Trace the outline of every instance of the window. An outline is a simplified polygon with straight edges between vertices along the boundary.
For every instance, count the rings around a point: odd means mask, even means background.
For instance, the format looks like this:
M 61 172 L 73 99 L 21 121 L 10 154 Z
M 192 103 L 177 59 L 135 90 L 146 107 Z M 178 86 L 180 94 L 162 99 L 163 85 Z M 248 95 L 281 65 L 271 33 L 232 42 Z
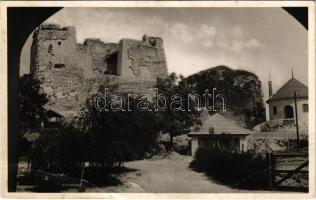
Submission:
M 108 74 L 116 75 L 117 73 L 117 68 L 118 56 L 118 52 L 113 52 L 115 53 L 109 54 L 105 57 L 106 66 L 107 64 L 107 69 L 105 73 Z
M 48 120 L 51 122 L 57 122 L 57 118 L 56 117 L 52 117 Z
M 275 106 L 273 106 L 273 114 L 276 115 L 277 113 L 277 107 Z
M 58 63 L 59 64 L 55 64 L 54 67 L 55 68 L 64 68 L 66 66 L 64 64 Z
M 48 48 L 48 52 L 50 55 L 53 51 L 53 47 L 51 43 Z
M 58 42 L 58 45 L 61 45 L 61 42 Z
M 54 64 L 50 61 L 49 60 L 48 69 L 52 69 L 53 65 Z
M 308 104 L 302 104 L 303 110 L 303 112 L 308 112 Z
M 208 147 L 210 143 L 210 139 L 205 137 L 199 137 L 198 140 L 198 146 L 199 148 L 203 148 Z

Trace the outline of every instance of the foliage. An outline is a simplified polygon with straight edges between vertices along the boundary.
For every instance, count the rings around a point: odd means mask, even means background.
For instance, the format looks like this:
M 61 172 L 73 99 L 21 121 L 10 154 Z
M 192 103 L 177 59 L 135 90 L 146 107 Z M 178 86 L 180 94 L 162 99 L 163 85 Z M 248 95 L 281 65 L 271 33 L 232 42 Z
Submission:
M 82 129 L 87 137 L 87 142 L 91 145 L 86 145 L 85 150 L 89 156 L 88 161 L 103 165 L 104 166 L 109 166 L 120 165 L 122 162 L 127 161 L 144 158 L 146 152 L 150 152 L 155 144 L 156 137 L 160 129 L 159 121 L 154 112 L 148 111 L 141 111 L 137 109 L 138 100 L 131 96 L 128 101 L 127 98 L 122 98 L 123 107 L 127 107 L 126 104 L 129 104 L 130 111 L 117 111 L 110 106 L 116 103 L 116 95 L 115 95 L 109 91 L 106 96 L 106 107 L 110 110 L 106 111 L 101 111 L 96 109 L 92 98 L 87 101 L 86 108 L 82 110 L 81 116 L 79 120 Z M 148 103 L 151 108 L 153 107 L 152 103 Z
M 234 187 L 250 189 L 266 189 L 269 185 L 269 165 L 265 158 L 259 155 L 251 153 L 239 153 L 225 152 L 210 148 L 199 148 L 196 153 L 195 158 L 190 164 L 191 168 L 196 170 L 205 172 L 209 176 L 220 182 L 230 185 Z
M 109 175 L 113 167 L 120 166 L 123 162 L 138 159 L 143 159 L 146 153 L 151 151 L 155 143 L 156 137 L 160 129 L 159 121 L 154 112 L 144 111 L 139 111 L 135 108 L 138 101 L 134 98 L 129 99 L 131 111 L 117 111 L 111 110 L 102 112 L 96 109 L 92 98 L 88 100 L 86 106 L 82 111 L 80 117 L 69 124 L 60 124 L 58 127 L 46 129 L 40 132 L 40 136 L 34 143 L 31 154 L 32 168 L 33 172 L 38 172 L 43 171 L 50 174 L 65 174 L 69 176 L 78 178 L 83 175 L 82 172 L 84 162 L 89 162 L 90 166 L 87 171 L 84 177 L 95 182 L 104 184 L 112 181 Z M 109 93 L 107 97 L 109 101 L 107 101 L 108 105 L 112 102 L 115 95 Z M 123 104 L 127 103 L 125 98 Z
M 32 142 L 35 139 L 34 136 L 38 135 L 38 129 L 42 120 L 45 120 L 45 110 L 43 106 L 48 102 L 46 95 L 40 91 L 40 81 L 35 78 L 33 74 L 24 74 L 20 79 L 19 102 L 19 133 L 20 131 L 19 138 L 19 154 L 29 154 Z M 31 134 L 33 139 L 30 139 Z
M 182 76 L 178 77 L 175 73 L 171 73 L 168 78 L 164 79 L 158 79 L 156 87 L 158 89 L 159 95 L 163 95 L 166 97 L 167 103 L 166 101 L 167 108 L 165 111 L 161 111 L 157 113 L 163 120 L 162 129 L 164 133 L 170 133 L 170 144 L 172 145 L 173 137 L 188 132 L 189 128 L 196 124 L 201 124 L 200 113 L 197 109 L 197 105 L 195 100 L 191 98 L 189 103 L 188 98 L 189 94 L 192 94 L 192 89 L 188 88 L 186 82 Z M 179 100 L 182 99 L 181 104 L 181 110 L 173 109 L 171 104 L 173 100 Z M 177 98 L 174 98 L 174 95 L 177 95 Z
M 250 129 L 255 125 L 265 121 L 265 109 L 262 97 L 262 92 L 261 83 L 256 75 L 250 72 L 242 70 L 233 70 L 225 66 L 216 66 L 218 67 L 211 68 L 190 76 L 185 79 L 189 87 L 192 87 L 197 94 L 202 95 L 205 93 L 205 90 L 213 91 L 213 88 L 216 88 L 216 94 L 223 94 L 225 97 L 226 105 L 226 109 L 232 112 L 236 115 L 244 115 L 246 124 Z
M 33 127 L 37 126 L 39 122 L 45 118 L 44 110 L 43 106 L 48 102 L 48 100 L 45 93 L 40 92 L 40 82 L 38 79 L 34 78 L 34 74 L 24 74 L 20 79 L 19 108 L 20 122 L 21 128 L 26 128 Z
M 72 125 L 66 124 L 61 124 L 57 127 L 40 132 L 40 136 L 34 143 L 31 154 L 32 168 L 34 170 L 39 170 L 48 172 L 53 173 L 78 173 L 80 165 L 83 162 L 86 155 L 83 147 L 87 145 L 84 134 L 77 128 Z
M 95 95 L 104 94 L 105 88 L 101 86 L 99 93 L 94 95 L 86 101 L 86 105 L 81 111 L 80 116 L 74 120 L 71 124 L 60 124 L 59 127 L 46 129 L 40 132 L 40 136 L 35 142 L 32 151 L 32 169 L 38 170 L 48 171 L 52 173 L 72 173 L 79 172 L 80 167 L 84 162 L 88 162 L 96 167 L 100 167 L 106 171 L 115 166 L 120 166 L 123 162 L 138 159 L 142 159 L 148 155 L 156 145 L 157 136 L 159 132 L 170 132 L 174 136 L 186 131 L 195 123 L 199 123 L 199 113 L 195 108 L 194 104 L 186 105 L 187 101 L 183 101 L 185 107 L 190 106 L 191 111 L 175 111 L 168 109 L 165 111 L 155 111 L 155 103 L 151 101 L 146 102 L 148 109 L 143 111 L 139 109 L 140 98 L 126 94 L 118 92 L 116 85 L 107 87 L 104 104 L 107 110 L 96 109 Z M 162 80 L 158 80 L 158 85 L 159 93 L 164 94 L 168 99 L 167 105 L 169 108 L 171 95 L 178 94 L 186 97 L 190 91 L 184 82 L 182 76 L 178 84 L 178 77 L 173 73 L 168 79 Z M 129 110 L 118 110 L 116 109 L 120 104 L 122 108 L 129 108 Z

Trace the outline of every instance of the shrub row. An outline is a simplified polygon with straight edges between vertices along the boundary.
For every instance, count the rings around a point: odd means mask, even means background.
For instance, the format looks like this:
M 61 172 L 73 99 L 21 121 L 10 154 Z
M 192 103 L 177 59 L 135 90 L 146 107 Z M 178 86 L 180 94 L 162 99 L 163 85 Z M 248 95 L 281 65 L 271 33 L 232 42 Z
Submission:
M 243 153 L 238 153 L 226 152 L 220 151 L 216 149 L 206 148 L 199 148 L 196 153 L 195 158 L 191 163 L 190 167 L 197 171 L 204 172 L 210 177 L 216 180 L 225 184 L 231 185 L 233 187 L 249 189 L 266 189 L 269 185 L 270 181 L 269 174 L 269 165 L 266 159 L 262 156 L 247 152 Z

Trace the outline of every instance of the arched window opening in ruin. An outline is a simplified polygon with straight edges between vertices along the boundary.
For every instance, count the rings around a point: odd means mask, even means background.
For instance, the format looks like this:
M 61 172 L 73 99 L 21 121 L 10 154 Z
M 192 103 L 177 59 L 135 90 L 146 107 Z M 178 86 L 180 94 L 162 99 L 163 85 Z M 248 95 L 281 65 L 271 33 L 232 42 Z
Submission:
M 289 105 L 288 105 L 284 107 L 284 117 L 285 119 L 294 118 L 294 116 L 293 107 Z
M 53 47 L 51 43 L 48 48 L 48 52 L 50 55 L 53 51 Z
M 151 46 L 156 46 L 156 39 L 152 38 L 151 39 L 150 37 L 149 42 Z
M 118 52 L 114 52 L 114 53 L 107 55 L 105 59 L 107 66 L 107 71 L 106 69 L 105 74 L 107 74 L 116 75 L 117 73 L 117 66 L 118 56 Z
M 66 66 L 64 64 L 60 63 L 56 64 L 55 63 L 54 68 L 64 68 Z
M 61 45 L 61 42 L 58 42 L 58 45 Z

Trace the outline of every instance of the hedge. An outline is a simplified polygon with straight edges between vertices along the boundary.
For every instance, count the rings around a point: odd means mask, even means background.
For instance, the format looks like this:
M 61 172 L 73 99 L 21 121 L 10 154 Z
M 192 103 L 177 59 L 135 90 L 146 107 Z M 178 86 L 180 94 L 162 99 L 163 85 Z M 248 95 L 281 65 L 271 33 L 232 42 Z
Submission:
M 268 161 L 262 156 L 247 152 L 240 153 L 226 152 L 221 151 L 216 149 L 208 148 L 199 148 L 195 155 L 195 159 L 191 162 L 190 167 L 196 171 L 203 172 L 207 175 L 213 179 L 225 184 L 238 188 L 251 189 L 266 189 L 270 186 L 269 166 Z

